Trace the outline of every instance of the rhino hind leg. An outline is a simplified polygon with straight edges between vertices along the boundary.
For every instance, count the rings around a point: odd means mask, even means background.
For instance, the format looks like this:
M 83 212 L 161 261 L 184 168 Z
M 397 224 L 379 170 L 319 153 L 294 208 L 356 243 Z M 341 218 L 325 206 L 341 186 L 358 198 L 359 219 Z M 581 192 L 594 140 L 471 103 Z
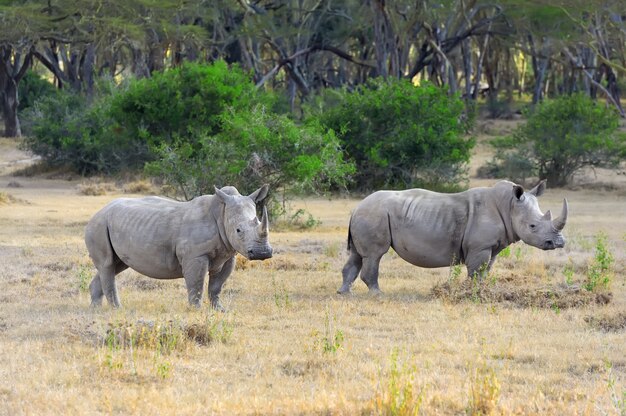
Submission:
M 365 282 L 368 287 L 370 294 L 381 294 L 382 292 L 379 287 L 378 281 L 379 271 L 379 267 L 380 261 L 382 256 L 372 256 L 368 257 L 363 257 L 363 266 L 361 272 L 361 279 Z
M 343 279 L 343 283 L 341 287 L 337 292 L 339 294 L 346 294 L 350 293 L 351 286 L 356 279 L 362 267 L 362 259 L 361 255 L 357 253 L 354 249 L 352 249 L 349 258 L 344 266 L 342 271 Z
M 90 293 L 91 299 L 91 307 L 98 307 L 102 305 L 102 301 L 104 294 L 100 280 L 100 276 L 99 273 L 96 273 L 91 282 L 89 286 Z
M 219 271 L 209 272 L 209 276 L 208 293 L 211 305 L 216 310 L 224 312 L 225 310 L 221 304 L 219 298 L 223 285 L 234 269 L 235 268 L 236 260 L 234 256 L 231 259 L 227 260 Z

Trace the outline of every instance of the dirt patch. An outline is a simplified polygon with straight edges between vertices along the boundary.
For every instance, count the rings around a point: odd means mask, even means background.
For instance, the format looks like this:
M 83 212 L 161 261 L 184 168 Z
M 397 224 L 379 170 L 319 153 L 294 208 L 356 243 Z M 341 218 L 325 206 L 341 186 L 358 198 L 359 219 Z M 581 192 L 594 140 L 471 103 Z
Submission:
M 605 332 L 618 332 L 626 330 L 626 313 L 622 312 L 614 314 L 607 314 L 599 316 L 588 316 L 584 318 L 587 323 L 594 328 L 601 330 Z
M 538 308 L 564 309 L 594 304 L 603 305 L 610 303 L 613 297 L 611 292 L 600 293 L 590 292 L 579 286 L 571 286 L 563 284 L 548 284 L 541 282 L 535 282 L 531 279 L 521 279 L 514 276 L 493 281 L 486 280 L 482 282 L 468 279 L 461 282 L 446 282 L 438 284 L 431 289 L 432 296 L 453 303 L 460 303 L 466 301 L 471 301 L 485 303 L 502 303 L 523 308 L 533 307 Z

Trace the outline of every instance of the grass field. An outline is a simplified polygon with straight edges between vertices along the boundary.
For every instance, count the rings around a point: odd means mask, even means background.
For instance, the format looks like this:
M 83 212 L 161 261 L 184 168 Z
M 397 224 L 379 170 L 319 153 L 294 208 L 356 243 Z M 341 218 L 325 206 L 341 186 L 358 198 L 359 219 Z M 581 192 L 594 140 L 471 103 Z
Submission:
M 564 232 L 568 242 L 565 249 L 546 253 L 517 242 L 496 264 L 484 287 L 473 288 L 465 283 L 465 269 L 422 269 L 409 265 L 390 252 L 382 259 L 380 283 L 385 295 L 371 298 L 359 279 L 349 298 L 334 294 L 341 282 L 348 219 L 359 198 L 311 199 L 296 201 L 293 208 L 304 208 L 322 223 L 312 230 L 271 231 L 274 258 L 260 263 L 240 260 L 221 297 L 228 313 L 214 313 L 206 301 L 200 310 L 189 308 L 183 280 L 157 281 L 127 270 L 117 278 L 123 308 L 89 309 L 88 284 L 94 271 L 84 246 L 83 231 L 88 218 L 109 201 L 123 194 L 122 187 L 104 187 L 105 195 L 87 196 L 78 187 L 83 180 L 49 179 L 43 174 L 34 177 L 10 176 L 29 156 L 15 150 L 15 142 L 0 138 L 0 381 L 0 415 L 93 414 L 407 414 L 418 409 L 420 414 L 626 414 L 626 188 L 621 174 L 603 171 L 574 190 L 549 189 L 541 199 L 541 209 L 559 212 L 562 197 L 569 198 L 570 218 Z M 606 251 L 613 256 L 609 288 L 583 289 L 590 269 L 596 262 L 600 235 L 606 236 Z M 492 184 L 491 180 L 472 180 L 472 186 Z M 612 186 L 592 186 L 599 181 Z

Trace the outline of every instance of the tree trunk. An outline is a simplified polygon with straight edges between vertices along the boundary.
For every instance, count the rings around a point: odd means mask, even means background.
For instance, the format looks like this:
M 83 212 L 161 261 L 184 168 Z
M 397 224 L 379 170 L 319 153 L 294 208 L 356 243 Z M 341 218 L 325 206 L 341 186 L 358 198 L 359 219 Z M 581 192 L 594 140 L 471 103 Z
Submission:
M 7 77 L 3 91 L 1 95 L 2 97 L 2 103 L 3 117 L 5 126 L 4 137 L 21 137 L 21 130 L 17 112 L 18 102 L 18 92 L 17 85 L 13 79 Z
M 18 84 L 25 74 L 32 61 L 32 50 L 29 50 L 25 55 L 15 50 L 10 46 L 2 46 L 0 49 L 0 98 L 5 128 L 4 133 L 4 137 L 21 137 L 21 129 L 17 111 L 19 102 L 18 91 Z

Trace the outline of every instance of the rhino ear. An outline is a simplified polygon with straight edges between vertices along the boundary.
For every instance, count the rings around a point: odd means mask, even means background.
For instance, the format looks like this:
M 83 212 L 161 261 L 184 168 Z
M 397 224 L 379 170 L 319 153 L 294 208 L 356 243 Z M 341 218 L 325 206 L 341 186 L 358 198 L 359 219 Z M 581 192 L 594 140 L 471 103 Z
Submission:
M 513 188 L 513 193 L 516 198 L 516 199 L 520 200 L 523 199 L 524 189 L 522 186 L 518 185 L 514 185 Z
M 546 188 L 546 181 L 545 179 L 541 181 L 536 185 L 536 186 L 529 191 L 529 193 L 536 196 L 537 197 L 541 196 L 544 192 Z
M 263 200 L 267 197 L 269 189 L 269 185 L 268 184 L 264 184 L 263 186 L 248 196 L 256 203 L 257 203 Z
M 215 186 L 214 187 L 215 191 L 215 195 L 226 204 L 228 202 L 233 198 L 232 196 L 227 194 Z

